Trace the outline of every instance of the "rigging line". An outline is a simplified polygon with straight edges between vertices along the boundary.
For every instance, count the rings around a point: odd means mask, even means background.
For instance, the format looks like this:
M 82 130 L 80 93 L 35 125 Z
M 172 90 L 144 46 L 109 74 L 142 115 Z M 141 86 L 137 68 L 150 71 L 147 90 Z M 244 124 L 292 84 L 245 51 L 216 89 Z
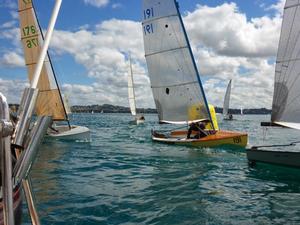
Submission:
M 67 113 L 63 99 L 61 93 L 60 88 L 58 84 L 58 80 L 57 80 L 53 65 L 49 54 L 49 52 L 47 49 L 47 55 L 50 65 L 54 78 L 59 94 L 60 100 L 64 110 L 65 117 L 68 123 L 70 130 L 71 128 L 69 121 L 69 117 Z M 41 26 L 36 15 L 36 11 L 33 3 L 32 2 L 33 15 L 34 13 L 35 20 L 37 23 L 38 28 L 40 29 L 40 33 L 43 41 L 44 41 L 44 36 L 43 32 L 41 28 Z M 49 82 L 50 84 L 50 81 L 48 77 Z
M 174 0 L 174 4 L 175 4 L 178 16 L 184 35 L 186 41 L 188 46 L 189 54 L 192 60 L 193 66 L 196 73 L 196 76 L 198 80 L 200 91 L 202 95 L 202 99 L 203 99 L 206 110 L 206 112 L 211 122 L 212 120 L 212 116 L 210 112 L 208 102 L 206 97 L 205 94 L 201 79 L 200 80 L 200 76 L 196 63 L 191 47 L 187 33 L 184 25 L 182 17 L 179 10 L 179 5 L 176 0 Z M 211 123 L 214 131 L 215 129 L 214 124 L 212 123 Z
M 295 23 L 295 19 L 297 12 L 298 6 L 297 6 L 295 11 L 294 14 L 292 23 L 291 28 L 290 28 L 287 42 L 286 47 L 284 51 L 284 57 L 282 58 L 285 58 L 287 53 L 287 49 L 288 49 L 291 37 L 291 34 Z M 281 86 L 279 92 L 278 90 L 278 95 L 276 96 L 275 101 L 276 102 L 278 98 L 278 96 L 280 96 L 282 91 L 282 87 Z M 281 81 L 282 74 L 280 74 L 278 80 Z M 283 77 L 283 81 L 285 80 L 286 72 L 285 70 L 285 73 Z M 282 25 L 281 32 L 283 31 L 283 25 L 284 25 L 282 21 Z M 278 50 L 277 57 L 278 57 L 279 52 Z M 282 37 L 284 36 L 281 36 L 280 40 Z M 282 33 L 280 34 L 282 35 Z M 299 4 L 299 1 L 298 2 Z M 284 21 L 284 18 L 283 19 Z M 289 66 L 289 63 L 288 64 Z

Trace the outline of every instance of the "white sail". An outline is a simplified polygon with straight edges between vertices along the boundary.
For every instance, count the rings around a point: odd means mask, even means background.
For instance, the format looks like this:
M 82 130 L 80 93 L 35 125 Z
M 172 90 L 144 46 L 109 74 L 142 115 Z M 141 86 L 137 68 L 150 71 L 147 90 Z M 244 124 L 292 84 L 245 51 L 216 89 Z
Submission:
M 39 56 L 41 51 L 41 47 L 44 41 L 42 32 L 39 25 L 33 5 L 31 0 L 26 1 L 22 0 L 19 0 L 19 14 L 20 20 L 21 38 L 23 46 L 25 60 L 30 81 L 32 81 L 34 72 L 37 62 Z M 36 106 L 36 111 L 37 115 L 43 115 L 52 116 L 53 120 L 67 120 L 67 117 L 63 102 L 54 73 L 48 54 L 47 54 L 42 70 L 39 81 L 37 86 L 39 90 L 39 94 Z
M 297 0 L 287 0 L 284 8 L 284 12 L 279 45 L 277 56 L 275 71 L 275 81 L 271 120 L 275 123 L 284 124 L 293 128 L 299 129 L 300 126 L 295 126 L 295 123 L 300 123 L 300 78 L 300 22 L 300 2 Z
M 227 116 L 228 114 L 229 106 L 230 102 L 231 86 L 232 80 L 230 80 L 227 87 L 226 92 L 224 99 L 223 110 L 223 116 Z
M 131 113 L 134 116 L 136 116 L 136 104 L 134 88 L 133 76 L 132 67 L 131 57 L 129 55 L 130 69 L 130 70 L 128 74 L 128 96 L 129 102 Z
M 152 90 L 160 122 L 175 123 L 184 123 L 193 121 L 210 119 L 210 115 L 207 102 L 205 96 L 193 55 L 189 44 L 185 29 L 178 9 L 178 3 L 174 0 L 143 0 L 143 32 L 145 53 L 147 65 L 151 83 Z

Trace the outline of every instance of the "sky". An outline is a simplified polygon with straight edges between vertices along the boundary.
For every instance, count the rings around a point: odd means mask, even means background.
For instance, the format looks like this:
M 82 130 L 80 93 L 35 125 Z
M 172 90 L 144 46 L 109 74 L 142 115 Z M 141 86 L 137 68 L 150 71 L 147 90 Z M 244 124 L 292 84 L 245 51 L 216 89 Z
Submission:
M 137 107 L 155 107 L 151 90 L 144 53 L 141 20 L 141 0 L 63 0 L 61 8 L 49 50 L 59 84 L 63 93 L 68 96 L 71 105 L 113 104 L 117 105 L 128 106 L 127 77 L 129 70 L 128 53 L 132 56 L 135 87 L 137 102 Z M 222 106 L 227 84 L 231 78 L 233 82 L 231 96 L 231 108 L 258 108 L 262 107 L 271 108 L 273 93 L 275 63 L 280 33 L 284 0 L 178 0 L 181 12 L 204 88 L 208 102 L 216 106 Z M 17 10 L 17 0 L 0 0 L 0 91 L 5 95 L 10 103 L 19 103 L 24 88 L 29 86 L 20 39 L 18 15 Z M 55 1 L 51 0 L 33 1 L 42 30 L 46 31 Z

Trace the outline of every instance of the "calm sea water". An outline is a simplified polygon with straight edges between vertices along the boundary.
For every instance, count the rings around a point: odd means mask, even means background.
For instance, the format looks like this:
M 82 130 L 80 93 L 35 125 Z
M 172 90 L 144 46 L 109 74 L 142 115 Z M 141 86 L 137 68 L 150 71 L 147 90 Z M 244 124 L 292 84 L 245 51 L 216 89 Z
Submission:
M 154 143 L 151 141 L 150 132 L 152 128 L 169 128 L 165 125 L 158 125 L 156 115 L 146 115 L 146 125 L 136 126 L 127 124 L 131 119 L 130 115 L 122 114 L 76 114 L 72 119 L 74 124 L 88 125 L 92 132 L 92 143 L 59 142 L 47 141 L 41 146 L 40 152 L 31 174 L 38 209 L 43 225 L 55 224 L 59 225 L 140 224 L 212 224 L 300 224 L 300 170 L 273 166 L 259 165 L 254 168 L 248 167 L 245 151 L 229 149 L 201 149 Z M 259 121 L 268 121 L 268 116 L 246 116 L 237 116 L 235 121 L 225 121 L 219 120 L 220 126 L 224 129 L 247 131 L 250 137 L 249 144 L 284 143 L 300 140 L 300 132 L 287 129 L 268 129 L 267 134 L 260 128 Z M 30 224 L 26 208 L 24 203 L 24 224 Z

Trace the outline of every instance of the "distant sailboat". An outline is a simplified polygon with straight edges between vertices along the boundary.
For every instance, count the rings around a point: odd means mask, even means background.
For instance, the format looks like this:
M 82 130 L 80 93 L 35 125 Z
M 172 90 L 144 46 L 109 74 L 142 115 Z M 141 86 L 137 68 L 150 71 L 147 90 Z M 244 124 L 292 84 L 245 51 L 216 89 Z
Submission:
M 206 122 L 207 126 L 204 131 L 200 126 L 196 135 L 192 132 L 193 138 L 188 138 L 189 134 L 188 130 L 181 130 L 164 132 L 162 131 L 152 131 L 152 140 L 164 143 L 181 144 L 202 147 L 213 147 L 223 145 L 232 145 L 241 147 L 245 147 L 247 143 L 247 134 L 243 133 L 217 130 L 217 124 L 213 107 L 209 108 L 204 92 L 199 75 L 188 39 L 178 7 L 178 3 L 174 0 L 143 0 L 143 24 L 144 47 L 146 59 L 151 85 L 160 123 L 179 124 L 196 124 L 200 122 Z M 205 133 L 206 137 L 196 137 L 201 134 Z
M 133 73 L 132 67 L 131 56 L 129 56 L 130 67 L 130 71 L 128 75 L 128 96 L 130 108 L 131 113 L 134 118 L 134 122 L 135 124 L 139 124 L 144 123 L 145 120 L 144 115 L 140 114 L 137 114 L 136 109 L 136 105 L 135 92 L 134 88 Z
M 43 115 L 52 116 L 52 120 L 55 122 L 60 121 L 67 121 L 69 125 L 57 125 L 54 123 L 53 129 L 49 129 L 48 136 L 57 139 L 89 139 L 90 133 L 88 128 L 80 126 L 70 126 L 67 113 L 59 87 L 54 72 L 48 52 L 47 54 L 38 84 L 39 91 L 39 95 L 36 106 L 36 114 L 40 116 Z M 34 70 L 39 56 L 44 39 L 42 32 L 37 19 L 33 4 L 30 0 L 24 4 L 23 1 L 19 0 L 19 12 L 20 20 L 21 40 L 23 45 L 25 60 L 29 76 L 29 80 L 32 82 Z
M 285 4 L 280 38 L 275 69 L 275 79 L 273 99 L 271 119 L 271 122 L 263 123 L 261 125 L 274 126 L 281 126 L 300 130 L 300 81 L 299 77 L 300 65 L 300 39 L 299 35 L 300 31 L 300 25 L 299 21 L 300 11 L 299 3 L 292 0 L 287 0 Z M 255 146 L 247 151 L 247 157 L 250 162 L 264 162 L 289 166 L 295 166 L 300 167 L 300 152 L 279 151 L 271 150 L 261 150 L 259 149 L 269 147 L 272 149 L 273 146 Z M 288 145 L 294 145 L 292 143 Z
M 230 98 L 231 92 L 231 85 L 232 81 L 230 78 L 230 80 L 227 87 L 226 92 L 224 99 L 223 110 L 223 119 L 226 120 L 232 120 L 233 118 L 232 114 L 229 113 Z
M 241 107 L 240 112 L 241 115 L 244 115 L 243 111 L 243 107 Z

